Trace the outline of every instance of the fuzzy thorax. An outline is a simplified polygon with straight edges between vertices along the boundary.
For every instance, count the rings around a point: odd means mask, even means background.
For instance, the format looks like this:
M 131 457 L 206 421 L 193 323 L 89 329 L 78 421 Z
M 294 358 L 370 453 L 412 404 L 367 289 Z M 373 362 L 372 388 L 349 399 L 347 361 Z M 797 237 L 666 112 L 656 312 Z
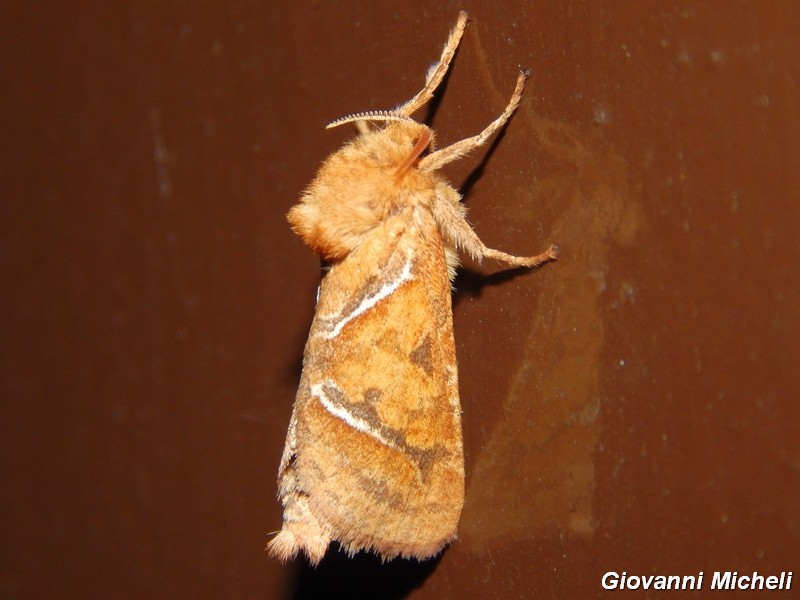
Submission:
M 415 165 L 420 155 L 432 145 L 433 131 L 428 127 L 409 119 L 404 121 L 388 123 L 385 127 L 361 134 L 327 159 L 298 204 L 289 211 L 288 219 L 293 229 L 305 242 L 325 259 L 333 260 L 343 258 L 361 243 L 366 235 L 390 216 L 406 208 L 429 204 L 434 191 L 441 181 L 435 174 L 419 171 Z

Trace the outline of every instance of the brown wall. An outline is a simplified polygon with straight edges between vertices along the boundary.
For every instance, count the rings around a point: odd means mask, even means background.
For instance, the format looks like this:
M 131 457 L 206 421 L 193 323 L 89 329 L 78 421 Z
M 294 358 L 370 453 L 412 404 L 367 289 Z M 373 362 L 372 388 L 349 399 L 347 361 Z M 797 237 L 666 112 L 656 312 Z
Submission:
M 69 9 L 23 2 L 4 10 L 2 29 L 2 237 L 2 492 L 0 496 L 0 597 L 12 598 L 282 598 L 326 596 L 334 588 L 381 598 L 586 598 L 600 596 L 603 572 L 680 575 L 726 570 L 772 574 L 800 567 L 800 377 L 800 184 L 799 13 L 797 2 L 575 2 L 552 3 L 408 3 L 334 2 L 80 3 Z M 323 159 L 350 135 L 346 128 L 325 132 L 325 122 L 354 111 L 391 107 L 415 93 L 462 5 L 473 17 L 433 122 L 442 144 L 477 132 L 502 109 L 520 64 L 534 73 L 523 103 L 499 145 L 447 168 L 448 177 L 467 188 L 471 220 L 487 244 L 517 253 L 539 252 L 551 240 L 561 244 L 562 260 L 535 273 L 504 275 L 496 264 L 474 265 L 458 279 L 454 311 L 464 417 L 467 499 L 458 541 L 437 562 L 390 564 L 333 554 L 315 571 L 298 564 L 281 567 L 262 552 L 269 533 L 281 527 L 275 480 L 319 275 L 317 258 L 289 231 L 284 216 Z

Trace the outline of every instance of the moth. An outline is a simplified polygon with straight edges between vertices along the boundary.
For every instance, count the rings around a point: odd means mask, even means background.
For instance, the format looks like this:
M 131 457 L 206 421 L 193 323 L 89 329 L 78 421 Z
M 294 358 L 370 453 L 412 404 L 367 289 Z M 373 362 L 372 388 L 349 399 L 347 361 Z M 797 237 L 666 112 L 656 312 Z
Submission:
M 444 78 L 468 21 L 467 13 L 461 12 L 439 59 L 428 72 L 423 89 L 411 99 L 393 110 L 358 113 L 332 122 L 328 128 L 354 121 L 358 136 L 323 162 L 315 180 L 288 214 L 289 225 L 321 258 L 325 266 L 315 314 L 304 353 L 303 369 L 279 470 L 279 497 L 284 507 L 283 528 L 269 544 L 271 554 L 285 561 L 302 552 L 316 565 L 334 540 L 347 552 L 373 551 L 385 560 L 399 556 L 423 560 L 433 556 L 454 539 L 464 500 L 464 469 L 459 396 L 450 291 L 460 251 L 476 259 L 491 258 L 515 267 L 535 267 L 558 257 L 555 245 L 537 256 L 519 257 L 486 247 L 466 220 L 460 195 L 437 171 L 480 146 L 506 123 L 519 104 L 527 74 L 521 72 L 506 110 L 479 134 L 436 150 L 433 131 L 410 116 L 429 101 Z

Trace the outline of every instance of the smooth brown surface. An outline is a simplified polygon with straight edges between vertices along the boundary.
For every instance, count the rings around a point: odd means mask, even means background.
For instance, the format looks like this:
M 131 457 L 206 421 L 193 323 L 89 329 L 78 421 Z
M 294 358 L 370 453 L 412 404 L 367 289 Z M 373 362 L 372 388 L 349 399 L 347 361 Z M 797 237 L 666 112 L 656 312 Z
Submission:
M 0 596 L 7 598 L 328 598 L 333 588 L 377 598 L 582 598 L 604 596 L 599 579 L 608 570 L 667 575 L 730 570 L 771 574 L 797 569 L 800 552 L 800 310 L 800 120 L 798 84 L 800 9 L 790 2 L 506 3 L 499 10 L 482 3 L 201 3 L 81 4 L 71 9 L 20 3 L 4 11 L 2 29 L 2 274 L 2 462 Z M 499 144 L 448 169 L 455 184 L 464 184 L 471 220 L 486 243 L 514 253 L 535 253 L 557 240 L 563 259 L 534 273 L 497 274 L 497 265 L 473 266 L 456 281 L 455 324 L 464 414 L 467 496 L 459 539 L 440 559 L 422 564 L 329 554 L 317 570 L 273 562 L 263 551 L 269 532 L 281 527 L 275 477 L 313 307 L 319 262 L 289 230 L 284 216 L 325 156 L 345 141 L 349 131 L 324 131 L 324 123 L 354 111 L 389 108 L 416 92 L 462 6 L 473 16 L 433 122 L 442 145 L 478 131 L 502 108 L 521 64 L 534 73 L 522 105 Z

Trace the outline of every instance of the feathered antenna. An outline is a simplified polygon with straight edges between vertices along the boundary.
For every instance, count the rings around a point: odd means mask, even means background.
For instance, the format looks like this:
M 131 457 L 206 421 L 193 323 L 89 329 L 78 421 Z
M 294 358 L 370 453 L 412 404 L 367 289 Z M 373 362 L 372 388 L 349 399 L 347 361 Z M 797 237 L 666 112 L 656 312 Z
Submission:
M 379 111 L 371 111 L 356 113 L 335 120 L 327 125 L 326 129 L 334 128 L 343 124 L 356 121 L 406 121 L 411 119 L 407 115 L 394 111 L 377 110 Z

